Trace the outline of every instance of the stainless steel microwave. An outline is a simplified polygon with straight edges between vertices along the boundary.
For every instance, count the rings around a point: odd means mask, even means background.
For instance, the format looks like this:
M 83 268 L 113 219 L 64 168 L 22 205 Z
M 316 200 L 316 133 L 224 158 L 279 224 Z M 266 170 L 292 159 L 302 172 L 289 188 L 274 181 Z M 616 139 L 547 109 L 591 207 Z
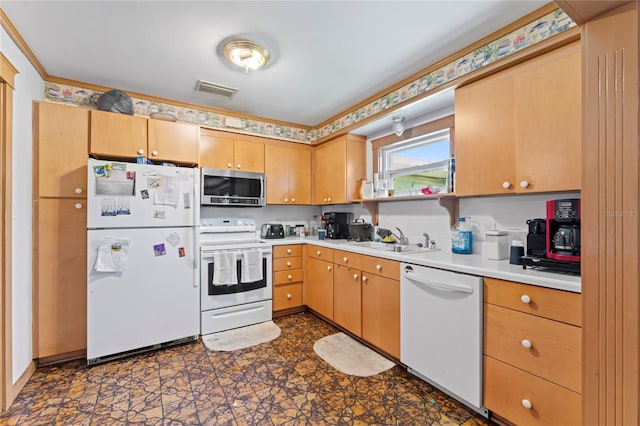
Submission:
M 266 192 L 265 183 L 265 176 L 263 173 L 239 171 L 220 169 L 201 168 L 201 205 L 234 206 L 247 206 L 260 207 L 265 205 L 265 196 Z

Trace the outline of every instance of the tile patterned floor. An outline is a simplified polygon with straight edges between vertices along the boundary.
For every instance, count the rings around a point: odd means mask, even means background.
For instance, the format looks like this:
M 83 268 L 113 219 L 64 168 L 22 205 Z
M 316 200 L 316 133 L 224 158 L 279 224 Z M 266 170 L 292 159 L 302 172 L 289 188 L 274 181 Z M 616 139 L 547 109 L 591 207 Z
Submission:
M 78 361 L 38 369 L 10 408 L 0 416 L 0 425 L 300 425 L 466 425 L 488 425 L 486 420 L 397 366 L 379 375 L 363 378 L 345 375 L 332 368 L 314 353 L 313 344 L 318 338 L 338 332 L 335 328 L 310 314 L 298 314 L 274 320 L 282 330 L 281 336 L 272 342 L 233 352 L 215 352 L 207 350 L 201 342 L 171 348 L 92 367 Z

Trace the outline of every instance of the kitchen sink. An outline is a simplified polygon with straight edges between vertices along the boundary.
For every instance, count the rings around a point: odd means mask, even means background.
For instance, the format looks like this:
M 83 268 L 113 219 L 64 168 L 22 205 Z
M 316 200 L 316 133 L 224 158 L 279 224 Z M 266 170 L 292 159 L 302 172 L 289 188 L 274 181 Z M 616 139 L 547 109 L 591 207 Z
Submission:
M 387 251 L 398 253 L 420 253 L 437 251 L 440 249 L 434 248 L 428 248 L 420 247 L 416 244 L 410 244 L 402 245 L 395 243 L 390 243 L 367 241 L 361 242 L 357 242 L 353 241 L 345 244 L 347 245 L 364 248 Z

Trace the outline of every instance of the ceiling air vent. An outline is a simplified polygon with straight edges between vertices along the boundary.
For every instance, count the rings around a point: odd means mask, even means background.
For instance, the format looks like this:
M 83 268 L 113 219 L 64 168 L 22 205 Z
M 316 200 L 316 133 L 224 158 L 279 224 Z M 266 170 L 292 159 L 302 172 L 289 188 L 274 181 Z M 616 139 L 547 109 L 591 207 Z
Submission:
M 234 96 L 238 90 L 233 88 L 228 87 L 212 83 L 201 80 L 198 80 L 196 86 L 196 90 L 202 92 L 209 93 L 225 97 L 230 98 Z

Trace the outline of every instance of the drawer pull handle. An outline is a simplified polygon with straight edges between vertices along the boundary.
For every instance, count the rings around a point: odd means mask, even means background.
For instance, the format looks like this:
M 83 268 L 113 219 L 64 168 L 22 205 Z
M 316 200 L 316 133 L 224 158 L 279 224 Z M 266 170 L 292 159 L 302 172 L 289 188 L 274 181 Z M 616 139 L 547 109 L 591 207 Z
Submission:
M 75 188 L 75 193 L 77 194 L 81 194 L 83 192 L 82 188 Z
M 367 279 L 367 277 L 365 276 L 362 277 L 362 282 L 365 283 L 366 283 Z
M 158 156 L 158 151 L 154 150 L 153 152 L 152 150 L 152 156 Z
M 332 267 L 331 266 L 327 266 L 327 270 L 330 271 L 332 270 Z
M 321 255 L 321 251 L 318 250 L 316 254 L 318 255 L 316 256 L 320 256 Z
M 74 207 L 77 209 L 81 209 L 82 208 L 82 204 L 80 203 L 76 203 Z
M 348 258 L 345 256 L 343 259 L 343 260 L 346 264 L 348 262 Z
M 237 169 L 241 169 L 241 165 L 239 162 L 236 166 Z
M 287 265 L 289 268 L 291 266 L 291 262 L 287 262 L 286 266 Z
M 524 189 L 524 188 L 528 188 L 529 184 L 527 181 L 524 180 L 520 182 L 520 187 Z
M 520 297 L 522 303 L 529 304 L 531 302 L 531 298 L 527 295 L 522 295 L 521 298 Z
M 355 280 L 359 279 L 358 278 L 358 274 L 353 274 L 354 281 Z
M 511 187 L 511 183 L 507 181 L 504 181 L 502 185 L 503 188 L 505 189 L 509 189 Z
M 532 345 L 530 341 L 526 339 L 523 339 L 521 343 L 524 348 L 529 349 L 533 346 Z
M 144 154 L 144 150 L 142 149 L 140 149 L 136 152 L 140 155 L 143 155 Z
M 381 271 L 382 267 L 382 266 L 378 264 L 377 266 L 376 264 L 376 270 Z
M 289 293 L 288 295 L 287 293 L 287 299 L 289 299 L 289 301 L 292 297 L 293 296 Z
M 287 249 L 287 254 L 291 254 L 292 253 L 291 249 Z
M 290 281 L 292 279 L 292 275 L 289 274 L 287 277 Z
M 523 407 L 528 408 L 526 409 L 530 409 L 532 408 L 532 404 L 529 400 L 525 399 L 523 399 L 522 402 Z
M 284 198 L 284 202 L 287 203 L 288 203 L 288 198 Z
M 293 197 L 291 200 L 292 203 L 295 203 L 296 201 L 295 197 L 294 199 Z

